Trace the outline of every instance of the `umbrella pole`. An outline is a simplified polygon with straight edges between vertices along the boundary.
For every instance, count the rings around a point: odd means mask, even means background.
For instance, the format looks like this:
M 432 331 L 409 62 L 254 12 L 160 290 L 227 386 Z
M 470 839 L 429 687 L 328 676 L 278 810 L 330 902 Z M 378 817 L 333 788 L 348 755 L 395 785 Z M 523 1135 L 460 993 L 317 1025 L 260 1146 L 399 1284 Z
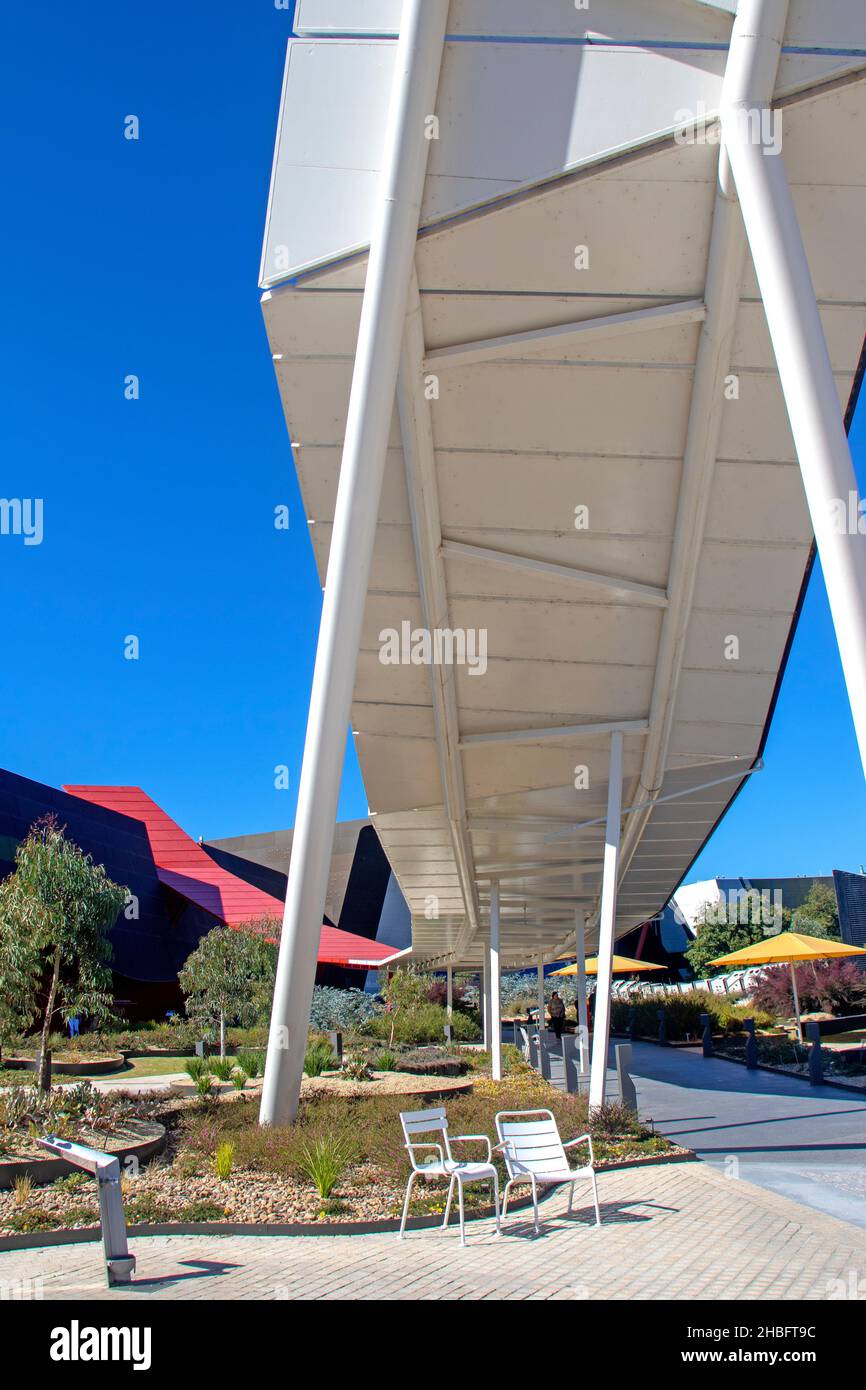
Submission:
M 795 965 L 792 959 L 790 965 L 791 977 L 797 1033 L 798 1042 L 803 1043 L 803 1036 L 802 1025 L 800 1017 L 800 1005 L 795 972 Z

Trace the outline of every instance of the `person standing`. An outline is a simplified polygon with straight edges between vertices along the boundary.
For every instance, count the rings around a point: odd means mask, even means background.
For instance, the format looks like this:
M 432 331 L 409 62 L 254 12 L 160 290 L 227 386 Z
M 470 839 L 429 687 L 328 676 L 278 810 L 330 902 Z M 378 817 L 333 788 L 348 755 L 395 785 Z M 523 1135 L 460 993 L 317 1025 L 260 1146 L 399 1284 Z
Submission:
M 549 1005 L 549 1013 L 551 1026 L 557 1039 L 561 1041 L 565 1019 L 565 1005 L 558 993 L 554 991 L 551 997 Z

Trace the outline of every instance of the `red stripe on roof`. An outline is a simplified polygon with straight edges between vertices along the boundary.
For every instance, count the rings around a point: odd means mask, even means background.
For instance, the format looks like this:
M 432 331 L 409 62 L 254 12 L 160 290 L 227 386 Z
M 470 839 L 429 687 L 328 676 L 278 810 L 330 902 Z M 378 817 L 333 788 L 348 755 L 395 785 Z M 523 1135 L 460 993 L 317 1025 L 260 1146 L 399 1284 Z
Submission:
M 282 918 L 284 906 L 282 901 L 246 882 L 218 864 L 149 797 L 139 787 L 66 785 L 63 790 L 86 801 L 131 817 L 144 824 L 160 882 L 227 925 L 237 928 L 263 917 Z M 319 962 L 358 968 L 379 966 L 404 954 L 393 947 L 323 924 L 318 957 Z

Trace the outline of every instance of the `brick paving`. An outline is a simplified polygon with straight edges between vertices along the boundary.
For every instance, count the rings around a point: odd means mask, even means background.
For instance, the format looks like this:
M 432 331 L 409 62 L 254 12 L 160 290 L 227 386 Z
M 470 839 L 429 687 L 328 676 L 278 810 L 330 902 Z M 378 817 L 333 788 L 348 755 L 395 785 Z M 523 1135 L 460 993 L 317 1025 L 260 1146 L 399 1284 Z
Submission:
M 597 1230 L 586 1207 L 567 1217 L 565 1193 L 556 1193 L 542 1205 L 543 1233 L 536 1239 L 523 1211 L 509 1218 L 503 1238 L 496 1239 L 491 1221 L 470 1224 L 466 1250 L 459 1247 L 457 1230 L 411 1232 L 402 1244 L 393 1236 L 227 1237 L 199 1236 L 139 1238 L 130 1243 L 138 1259 L 136 1283 L 127 1289 L 107 1290 L 103 1281 L 100 1245 L 47 1246 L 33 1251 L 0 1252 L 0 1293 L 14 1298 L 17 1280 L 40 1280 L 44 1299 L 106 1299 L 135 1303 L 178 1298 L 198 1300 L 601 1300 L 609 1298 L 700 1300 L 839 1298 L 839 1284 L 866 1292 L 866 1232 L 742 1180 L 727 1177 L 699 1162 L 613 1171 L 598 1177 L 604 1226 Z

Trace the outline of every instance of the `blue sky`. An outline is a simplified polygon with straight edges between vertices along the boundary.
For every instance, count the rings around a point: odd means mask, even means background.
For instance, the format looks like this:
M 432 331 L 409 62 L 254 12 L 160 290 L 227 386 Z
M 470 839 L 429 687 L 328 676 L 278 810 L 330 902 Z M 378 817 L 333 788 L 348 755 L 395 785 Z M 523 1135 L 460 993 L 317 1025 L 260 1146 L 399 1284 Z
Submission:
M 256 283 L 289 13 L 265 1 L 130 5 L 91 0 L 86 7 L 50 2 L 4 7 L 0 25 L 9 63 L 0 96 L 6 130 L 4 285 L 3 496 L 45 498 L 45 538 L 40 547 L 2 538 L 4 660 L 0 666 L 0 765 L 45 782 L 127 782 L 141 785 L 194 836 L 217 837 L 292 824 L 321 599 L 262 322 Z M 751 781 L 691 875 L 817 873 L 866 861 L 863 784 L 823 587 L 815 576 L 767 749 L 768 769 Z M 367 803 L 354 757 L 349 755 L 340 816 L 364 815 Z M 289 532 L 274 530 L 273 509 L 285 502 L 292 512 Z M 124 401 L 124 377 L 139 375 L 141 399 Z M 124 638 L 140 637 L 140 661 L 124 660 Z M 140 118 L 139 141 L 123 139 L 124 117 Z M 274 787 L 274 768 L 290 768 L 289 790 Z M 866 446 L 862 412 L 854 449 L 862 465 Z

